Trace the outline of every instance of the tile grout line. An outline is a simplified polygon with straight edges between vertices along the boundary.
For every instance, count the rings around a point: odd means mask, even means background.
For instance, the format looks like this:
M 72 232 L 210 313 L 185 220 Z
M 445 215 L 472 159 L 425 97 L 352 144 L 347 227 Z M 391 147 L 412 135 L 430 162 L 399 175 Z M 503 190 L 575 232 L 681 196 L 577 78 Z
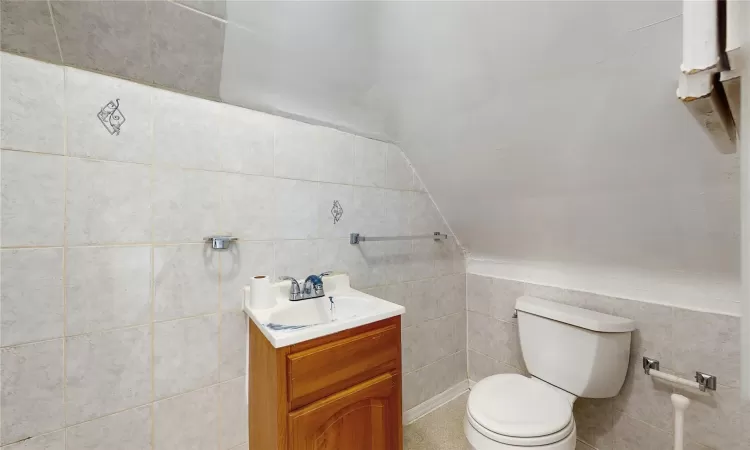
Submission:
M 134 161 L 127 161 L 72 155 L 67 155 L 73 159 L 93 162 L 129 165 L 148 166 L 152 166 L 157 169 L 177 170 L 237 175 L 248 177 L 254 177 L 267 178 L 314 183 L 361 188 L 382 189 L 380 190 L 420 194 L 427 194 L 424 192 L 412 189 L 402 189 L 384 186 L 370 185 L 351 183 L 344 183 L 324 180 L 305 178 L 297 178 L 272 174 L 256 173 L 250 173 L 226 170 L 215 170 L 198 167 L 187 167 L 169 163 L 159 162 L 151 162 L 147 163 Z M 39 151 L 33 151 L 8 147 L 2 147 L 1 150 L 51 156 L 63 156 L 59 154 Z
M 63 332 L 62 347 L 63 369 L 63 425 L 66 429 L 63 433 L 63 440 L 66 447 L 67 445 L 68 407 L 67 386 L 68 388 L 67 371 L 68 310 L 67 293 L 68 275 L 67 271 L 68 249 L 68 213 L 67 209 L 68 203 L 68 187 L 69 183 L 68 162 L 68 129 L 67 86 L 68 82 L 67 75 L 67 70 L 63 68 L 62 72 L 63 80 L 63 160 L 63 262 L 62 266 L 63 312 Z M 48 0 L 48 6 L 52 15 L 51 6 Z
M 149 93 L 149 98 L 149 155 L 151 163 L 149 169 L 150 187 L 149 185 L 150 205 L 150 259 L 151 265 L 150 296 L 150 322 L 149 326 L 150 332 L 150 374 L 151 394 L 150 411 L 151 415 L 150 426 L 150 436 L 149 443 L 152 450 L 155 448 L 155 416 L 156 412 L 155 385 L 155 302 L 156 276 L 154 242 L 155 238 L 154 223 L 154 213 L 153 202 L 155 186 L 155 173 L 154 164 L 155 160 L 154 129 L 155 115 L 153 93 Z
M 466 273 L 464 273 L 464 281 L 465 279 L 464 288 L 464 301 L 466 320 L 466 371 L 467 379 L 471 380 L 470 379 L 470 368 L 469 345 L 469 335 L 468 312 L 469 312 L 468 305 L 468 278 Z
M 218 260 L 217 289 L 216 295 L 218 295 L 217 302 L 217 308 L 218 312 L 217 319 L 217 349 L 216 365 L 217 380 L 220 384 L 222 377 L 221 370 L 221 339 L 223 318 L 222 289 L 223 259 L 221 253 L 214 251 Z M 223 187 L 225 179 L 219 179 L 219 189 L 221 193 L 219 199 L 219 216 L 217 219 L 217 225 L 221 233 L 225 233 L 223 221 L 224 211 L 227 206 L 226 203 L 225 191 Z M 222 414 L 222 403 L 221 388 L 220 385 L 217 389 L 217 428 L 216 432 L 218 449 L 221 449 L 221 432 L 223 419 Z M 219 164 L 223 166 L 222 156 L 224 152 L 219 152 Z M 235 249 L 239 244 L 235 242 Z

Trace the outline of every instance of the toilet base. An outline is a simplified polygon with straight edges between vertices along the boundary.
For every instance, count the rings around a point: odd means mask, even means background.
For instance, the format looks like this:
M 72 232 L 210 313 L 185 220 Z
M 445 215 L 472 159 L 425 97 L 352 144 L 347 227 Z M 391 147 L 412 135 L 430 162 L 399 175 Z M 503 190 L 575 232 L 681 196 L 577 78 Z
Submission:
M 539 446 L 529 447 L 510 445 L 494 441 L 488 438 L 479 432 L 471 425 L 466 417 L 464 417 L 464 431 L 472 450 L 518 450 L 526 448 L 530 450 L 575 450 L 576 444 L 577 431 L 574 422 L 574 427 L 571 433 L 562 440 L 555 443 Z

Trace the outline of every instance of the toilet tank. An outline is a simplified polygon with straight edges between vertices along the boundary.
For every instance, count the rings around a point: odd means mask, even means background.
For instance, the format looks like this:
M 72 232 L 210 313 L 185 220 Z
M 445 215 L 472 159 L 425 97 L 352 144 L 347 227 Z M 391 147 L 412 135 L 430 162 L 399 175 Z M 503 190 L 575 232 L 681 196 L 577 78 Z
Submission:
M 517 299 L 518 327 L 523 358 L 530 374 L 579 397 L 596 398 L 614 397 L 622 387 L 629 363 L 631 335 L 636 326 L 632 320 L 536 298 L 524 296 Z

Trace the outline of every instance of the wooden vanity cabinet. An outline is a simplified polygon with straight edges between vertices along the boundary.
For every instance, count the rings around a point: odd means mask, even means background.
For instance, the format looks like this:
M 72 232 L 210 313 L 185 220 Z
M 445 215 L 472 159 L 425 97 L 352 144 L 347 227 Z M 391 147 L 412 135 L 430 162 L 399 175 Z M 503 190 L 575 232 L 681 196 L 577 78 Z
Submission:
M 249 383 L 249 448 L 265 450 L 403 450 L 401 392 L 401 347 L 400 316 L 388 319 L 286 347 L 275 349 L 253 322 L 249 321 L 250 378 Z

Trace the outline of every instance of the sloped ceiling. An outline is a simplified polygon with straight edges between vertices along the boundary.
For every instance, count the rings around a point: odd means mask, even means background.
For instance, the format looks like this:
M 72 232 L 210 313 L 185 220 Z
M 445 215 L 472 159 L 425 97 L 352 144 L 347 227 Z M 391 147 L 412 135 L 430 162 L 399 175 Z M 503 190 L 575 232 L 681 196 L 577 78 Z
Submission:
M 650 276 L 666 272 L 737 281 L 739 268 L 739 176 L 737 155 L 720 155 L 675 95 L 681 55 L 681 1 L 619 1 L 373 2 L 345 1 L 262 2 L 231 0 L 127 1 L 2 1 L 2 50 L 107 73 L 248 107 L 336 127 L 399 144 L 411 160 L 450 226 L 473 257 L 524 263 L 611 268 L 613 272 L 641 271 Z
M 509 1 L 501 2 L 329 2 L 275 3 L 229 2 L 221 90 L 222 99 L 310 119 L 399 143 L 412 161 L 451 227 L 472 256 L 509 261 L 526 261 L 737 277 L 739 265 L 739 181 L 737 156 L 720 155 L 674 95 L 681 57 L 681 2 L 549 2 Z

